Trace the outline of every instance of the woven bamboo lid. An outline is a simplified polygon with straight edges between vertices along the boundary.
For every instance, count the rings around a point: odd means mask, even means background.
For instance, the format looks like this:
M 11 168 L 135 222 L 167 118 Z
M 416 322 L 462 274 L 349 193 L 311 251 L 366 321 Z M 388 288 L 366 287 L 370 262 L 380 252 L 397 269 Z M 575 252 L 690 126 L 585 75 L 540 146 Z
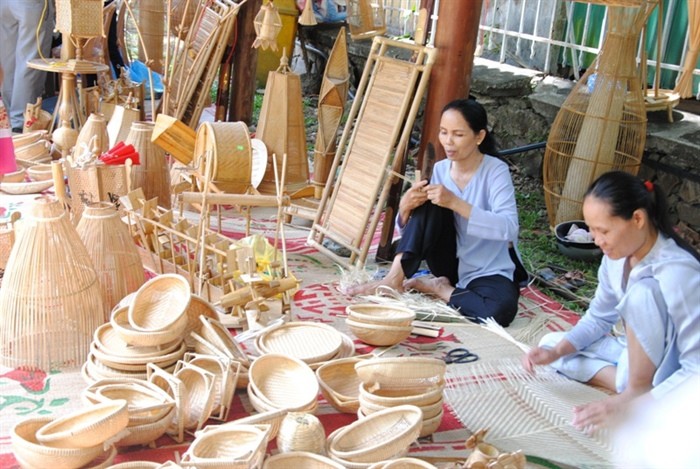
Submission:
M 297 358 L 307 363 L 321 362 L 337 355 L 343 343 L 343 339 L 340 333 L 328 325 L 308 322 L 290 322 L 261 334 L 255 344 L 261 353 L 275 353 Z

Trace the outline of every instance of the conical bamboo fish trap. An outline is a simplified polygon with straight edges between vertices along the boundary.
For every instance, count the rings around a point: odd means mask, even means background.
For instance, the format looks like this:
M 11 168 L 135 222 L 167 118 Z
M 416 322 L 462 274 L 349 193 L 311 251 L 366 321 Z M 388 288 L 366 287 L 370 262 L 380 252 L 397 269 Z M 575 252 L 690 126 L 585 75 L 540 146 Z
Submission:
M 124 143 L 132 144 L 140 156 L 140 165 L 133 166 L 131 174 L 131 187 L 135 189 L 141 187 L 147 200 L 157 197 L 160 205 L 167 208 L 171 207 L 170 186 L 170 177 L 164 151 L 151 142 L 155 124 L 151 122 L 134 122 Z
M 573 89 L 557 115 L 548 138 L 544 161 L 544 190 L 550 225 L 554 226 L 563 221 L 581 219 L 581 212 L 583 196 L 590 183 L 603 173 L 612 170 L 622 170 L 635 174 L 640 166 L 646 140 L 646 113 L 641 81 L 635 59 L 639 34 L 648 16 L 656 4 L 656 0 L 645 0 L 636 7 L 609 6 L 606 37 L 598 57 Z M 595 75 L 593 83 L 589 91 L 589 79 Z
M 278 156 L 287 155 L 286 192 L 293 192 L 307 185 L 309 173 L 300 76 L 292 72 L 288 65 L 286 56 L 284 53 L 279 68 L 274 72 L 269 73 L 257 128 L 256 137 L 264 142 L 270 154 L 274 154 Z M 269 164 L 262 182 L 258 188 L 262 193 L 275 193 L 275 178 L 272 164 Z
M 126 226 L 121 220 L 113 204 L 103 202 L 87 206 L 77 226 L 77 231 L 93 261 L 100 282 L 103 298 L 105 321 L 109 320 L 111 310 L 119 301 L 130 293 L 136 291 L 145 281 L 144 270 L 139 254 Z
M 194 152 L 196 162 L 195 166 L 203 177 L 210 177 L 217 188 L 230 193 L 245 193 L 251 184 L 252 149 L 247 125 L 243 122 L 218 122 L 216 123 L 203 123 L 197 131 Z M 211 174 L 206 175 L 207 159 L 211 159 Z
M 315 196 L 317 200 L 321 198 L 323 189 L 328 179 L 336 148 L 337 135 L 347 98 L 349 86 L 349 69 L 345 29 L 343 26 L 338 34 L 326 65 L 320 92 L 318 107 L 318 129 L 314 152 L 314 169 L 312 181 L 315 187 Z
M 94 330 L 104 322 L 102 299 L 98 278 L 89 255 L 60 202 L 47 198 L 38 198 L 31 207 L 26 220 L 18 228 L 17 238 L 10 255 L 0 291 L 0 365 L 10 367 L 30 366 L 45 370 L 67 367 L 75 367 L 85 361 Z

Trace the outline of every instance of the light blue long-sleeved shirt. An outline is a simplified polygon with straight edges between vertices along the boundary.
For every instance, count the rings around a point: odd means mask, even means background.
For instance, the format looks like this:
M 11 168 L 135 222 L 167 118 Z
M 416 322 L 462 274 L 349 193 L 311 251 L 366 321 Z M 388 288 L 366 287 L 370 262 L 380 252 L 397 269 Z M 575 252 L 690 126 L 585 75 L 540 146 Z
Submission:
M 625 259 L 614 260 L 604 257 L 598 272 L 598 287 L 587 313 L 565 337 L 578 351 L 583 349 L 610 332 L 621 317 L 634 331 L 635 335 L 657 369 L 652 381 L 654 398 L 663 395 L 691 375 L 700 373 L 700 263 L 668 237 L 660 235 L 652 249 L 630 272 L 626 284 L 624 280 Z

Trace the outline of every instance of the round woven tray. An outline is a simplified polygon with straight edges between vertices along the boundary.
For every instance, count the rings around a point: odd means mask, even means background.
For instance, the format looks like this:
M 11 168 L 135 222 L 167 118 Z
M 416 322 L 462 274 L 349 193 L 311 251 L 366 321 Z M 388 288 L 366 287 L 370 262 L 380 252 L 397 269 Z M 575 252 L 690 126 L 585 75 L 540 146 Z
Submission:
M 93 343 L 102 353 L 107 354 L 125 363 L 131 363 L 138 364 L 142 363 L 147 359 L 156 359 L 172 352 L 181 347 L 181 340 L 174 340 L 166 344 L 150 346 L 133 346 L 126 342 L 117 331 L 110 321 L 97 328 L 93 336 Z M 128 361 L 133 358 L 133 362 Z
M 295 358 L 279 354 L 267 354 L 256 359 L 251 365 L 249 371 L 249 383 L 255 394 L 269 405 L 276 408 L 304 409 L 315 403 L 319 392 L 319 385 L 314 372 L 307 364 Z
M 152 363 L 157 365 L 162 368 L 167 368 L 173 365 L 180 359 L 181 359 L 186 351 L 186 346 L 184 342 L 180 341 L 174 350 L 162 354 L 154 357 L 150 356 L 142 357 L 138 356 L 122 357 L 116 356 L 105 352 L 98 348 L 94 342 L 90 346 L 90 352 L 100 363 L 114 370 L 139 373 L 145 371 L 146 364 Z
M 37 430 L 36 437 L 41 444 L 59 448 L 88 448 L 103 443 L 123 430 L 128 424 L 129 417 L 127 407 L 127 400 L 117 400 L 92 406 L 72 413 L 55 420 Z
M 297 358 L 307 363 L 322 362 L 336 355 L 342 346 L 343 340 L 341 334 L 333 328 L 325 324 L 305 322 L 290 322 L 261 334 L 255 344 L 261 353 L 274 353 L 286 355 Z
M 163 274 L 149 280 L 140 287 L 129 307 L 128 314 L 128 321 L 134 329 L 146 332 L 155 332 L 167 330 L 172 327 L 186 312 L 191 298 L 190 285 L 184 277 L 176 274 Z
M 368 384 L 368 389 L 374 391 L 378 389 L 392 389 L 419 390 L 441 385 L 444 381 L 446 365 L 443 360 L 433 358 L 413 357 L 399 357 L 395 358 L 379 358 L 358 362 L 355 366 L 356 371 L 362 382 Z

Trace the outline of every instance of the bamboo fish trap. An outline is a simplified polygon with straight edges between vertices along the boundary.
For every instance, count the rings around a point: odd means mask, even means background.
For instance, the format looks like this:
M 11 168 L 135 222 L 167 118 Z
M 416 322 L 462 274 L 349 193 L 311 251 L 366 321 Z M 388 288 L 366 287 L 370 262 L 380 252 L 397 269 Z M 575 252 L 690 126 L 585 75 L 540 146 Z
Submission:
M 606 171 L 621 170 L 636 174 L 640 166 L 646 140 L 646 112 L 641 80 L 635 58 L 640 32 L 657 1 L 653 0 L 636 1 L 637 6 L 620 7 L 612 0 L 608 9 L 607 29 L 606 36 L 598 57 L 572 90 L 556 117 L 547 142 L 543 168 L 545 196 L 550 225 L 554 226 L 560 222 L 580 219 L 584 192 L 593 181 Z M 589 90 L 589 79 L 592 84 Z
M 152 136 L 155 124 L 151 122 L 134 122 L 125 143 L 132 144 L 140 156 L 140 164 L 133 167 L 131 175 L 131 188 L 143 188 L 146 199 L 158 198 L 160 204 L 165 207 L 170 208 L 171 204 L 170 189 L 170 176 L 164 150 L 152 143 Z
M 82 363 L 87 355 L 94 330 L 104 322 L 102 297 L 98 278 L 89 255 L 59 201 L 46 198 L 38 198 L 31 207 L 26 221 L 18 226 L 17 238 L 10 255 L 0 291 L 0 364 L 9 367 L 29 366 L 45 370 L 77 366 Z
M 111 310 L 119 301 L 130 293 L 138 290 L 145 280 L 144 271 L 139 254 L 127 228 L 121 220 L 113 204 L 103 202 L 87 206 L 80 221 L 77 226 L 77 231 L 93 261 L 99 278 L 102 292 L 105 320 L 109 320 Z

